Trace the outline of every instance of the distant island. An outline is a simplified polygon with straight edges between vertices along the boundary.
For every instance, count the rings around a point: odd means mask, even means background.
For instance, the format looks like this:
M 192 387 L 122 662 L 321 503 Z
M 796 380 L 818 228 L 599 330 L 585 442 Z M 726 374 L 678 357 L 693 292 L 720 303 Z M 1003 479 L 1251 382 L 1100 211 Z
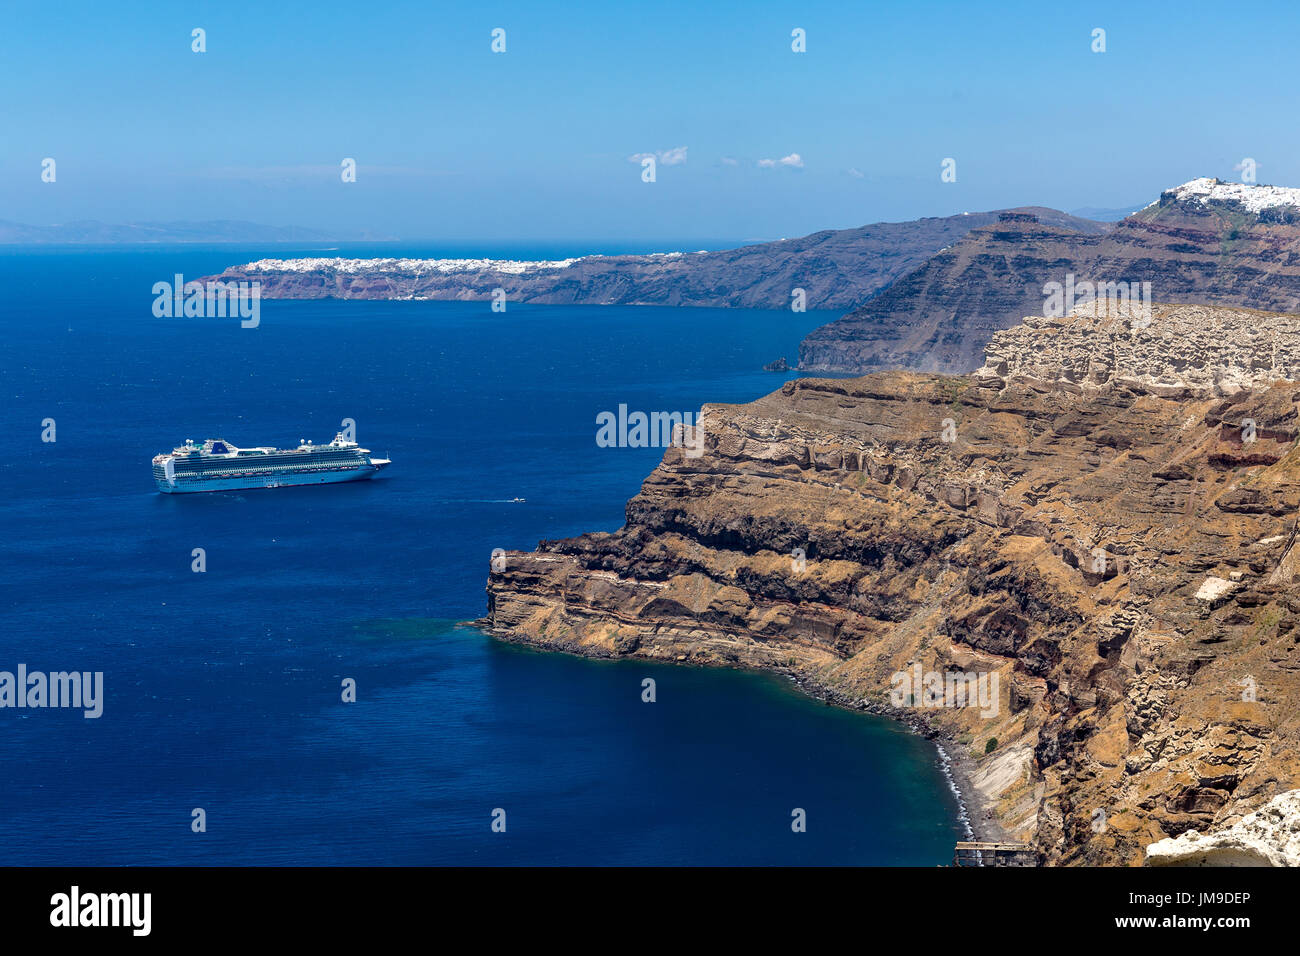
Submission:
M 854 308 L 967 235 L 973 229 L 998 223 L 999 217 L 1013 214 L 1088 236 L 1103 233 L 1111 227 L 1038 206 L 817 232 L 807 236 L 704 252 L 671 251 L 636 255 L 592 255 L 559 260 L 522 261 L 485 259 L 341 258 L 266 259 L 232 267 L 210 279 L 260 281 L 262 298 L 307 299 L 325 298 L 362 299 L 490 300 L 495 289 L 503 289 L 509 302 L 547 304 L 640 305 L 819 310 Z
M 777 309 L 848 310 L 846 315 L 808 334 L 799 347 L 799 370 L 853 374 L 895 368 L 950 374 L 969 373 L 979 366 L 992 335 L 1044 310 L 1045 282 L 1149 282 L 1157 301 L 1232 305 L 1288 313 L 1300 308 L 1300 189 L 1235 184 L 1204 177 L 1164 191 L 1154 202 L 1115 223 L 1087 220 L 1045 207 L 1024 207 L 831 231 L 719 251 L 587 256 L 549 261 L 473 259 L 343 258 L 261 259 L 206 278 L 227 281 L 257 280 L 263 299 L 390 299 L 487 301 L 501 290 L 508 301 L 543 304 L 650 305 Z

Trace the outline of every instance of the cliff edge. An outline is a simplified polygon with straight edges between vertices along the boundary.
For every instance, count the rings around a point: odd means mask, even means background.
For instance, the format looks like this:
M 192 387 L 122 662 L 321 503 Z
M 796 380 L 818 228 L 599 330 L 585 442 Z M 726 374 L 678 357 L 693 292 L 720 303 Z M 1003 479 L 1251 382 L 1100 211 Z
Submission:
M 845 705 L 897 716 L 945 739 L 973 762 L 972 792 L 1010 836 L 1031 841 L 1044 864 L 1141 864 L 1153 842 L 1230 824 L 1300 783 L 1300 628 L 1296 514 L 1300 504 L 1296 368 L 1290 317 L 1203 306 L 1159 305 L 1146 317 L 1122 312 L 1034 320 L 995 336 L 979 374 L 957 377 L 891 371 L 848 380 L 799 379 L 752 403 L 704 407 L 702 455 L 672 447 L 627 506 L 625 527 L 505 553 L 489 576 L 486 628 L 508 639 L 588 654 L 765 668 L 786 673 Z

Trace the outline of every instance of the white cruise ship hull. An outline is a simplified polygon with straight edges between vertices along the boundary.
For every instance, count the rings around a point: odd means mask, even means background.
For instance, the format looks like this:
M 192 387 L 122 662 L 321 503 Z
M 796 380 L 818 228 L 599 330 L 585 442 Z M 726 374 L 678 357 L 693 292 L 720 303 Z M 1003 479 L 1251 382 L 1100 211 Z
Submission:
M 164 477 L 156 477 L 156 483 L 159 491 L 167 494 L 176 494 L 244 490 L 337 483 L 368 479 L 378 473 L 388 462 L 377 462 L 354 468 L 312 472 L 297 472 L 252 476 L 235 476 L 222 478 L 176 475 L 174 482 Z
M 169 454 L 156 455 L 152 460 L 152 470 L 159 493 L 178 494 L 229 491 L 339 483 L 368 479 L 390 464 L 388 459 L 372 458 L 369 450 L 360 447 L 340 432 L 329 444 L 317 446 L 304 439 L 297 448 L 283 450 L 268 446 L 242 448 L 222 439 L 208 439 L 200 446 L 189 440 Z

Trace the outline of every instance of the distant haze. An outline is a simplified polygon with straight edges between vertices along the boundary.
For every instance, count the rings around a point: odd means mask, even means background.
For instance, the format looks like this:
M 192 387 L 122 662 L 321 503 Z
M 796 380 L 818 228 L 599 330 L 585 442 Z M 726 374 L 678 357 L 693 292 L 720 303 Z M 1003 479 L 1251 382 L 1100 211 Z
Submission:
M 193 242 L 213 243 L 230 242 L 308 242 L 347 239 L 386 238 L 376 237 L 332 234 L 324 231 L 297 227 L 277 227 L 239 221 L 229 221 L 108 224 L 92 220 L 47 226 L 36 226 L 0 220 L 0 244 L 76 243 Z

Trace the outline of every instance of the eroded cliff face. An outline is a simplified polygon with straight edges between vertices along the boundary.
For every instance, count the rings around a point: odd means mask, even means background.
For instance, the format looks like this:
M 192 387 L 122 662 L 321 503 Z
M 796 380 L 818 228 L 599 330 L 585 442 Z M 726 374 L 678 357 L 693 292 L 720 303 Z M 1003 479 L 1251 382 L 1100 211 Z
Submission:
M 1149 847 L 1146 862 L 1148 866 L 1300 866 L 1300 791 L 1289 791 L 1275 797 L 1261 808 L 1213 834 L 1202 835 L 1192 829 L 1175 838 L 1167 838 Z
M 1050 222 L 1002 221 L 976 229 L 842 318 L 812 332 L 800 346 L 800 367 L 809 371 L 864 372 L 899 367 L 962 375 L 975 369 L 994 332 L 1017 325 L 1024 315 L 1044 314 L 1047 283 L 1066 283 L 1069 276 L 1086 282 L 1148 283 L 1155 301 L 1198 302 L 1288 312 L 1300 311 L 1300 190 L 1226 183 L 1202 178 L 1164 192 L 1157 202 L 1119 222 L 1106 234 L 1088 234 Z
M 818 687 L 840 702 L 925 723 L 975 760 L 974 783 L 1009 834 L 1033 841 L 1045 863 L 1141 863 L 1147 846 L 1165 837 L 1227 826 L 1299 782 L 1300 596 L 1295 516 L 1300 503 L 1300 456 L 1295 451 L 1300 385 L 1280 379 L 1273 359 L 1243 369 L 1241 355 L 1256 355 L 1259 330 L 1290 320 L 1242 311 L 1160 307 L 1146 329 L 1117 314 L 1107 332 L 1147 355 L 1156 341 L 1173 360 L 1157 382 L 1112 347 L 1098 349 L 1099 328 L 1077 316 L 995 340 L 982 373 L 960 378 L 891 371 L 851 380 L 800 379 L 749 405 L 705 407 L 703 455 L 672 448 L 627 507 L 626 527 L 509 553 L 489 578 L 487 627 L 499 635 L 561 650 L 777 669 Z M 1050 341 L 1062 368 L 1087 366 L 1086 356 L 1110 355 L 1111 371 L 1056 376 L 1037 358 Z M 1209 324 L 1216 333 L 1181 353 L 1170 331 Z M 1231 366 L 1232 375 L 1205 377 L 1217 365 Z

